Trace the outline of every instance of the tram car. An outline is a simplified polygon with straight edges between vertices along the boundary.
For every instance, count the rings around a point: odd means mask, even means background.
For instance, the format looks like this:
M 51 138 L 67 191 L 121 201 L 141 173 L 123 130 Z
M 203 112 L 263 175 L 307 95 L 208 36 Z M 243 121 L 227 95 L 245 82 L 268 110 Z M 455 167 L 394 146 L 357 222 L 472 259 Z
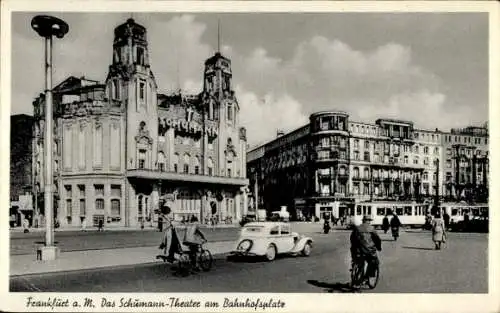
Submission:
M 468 204 L 464 202 L 457 203 L 442 203 L 440 207 L 442 214 L 447 213 L 450 217 L 450 223 L 458 223 L 464 221 L 464 216 L 467 214 L 470 220 L 479 219 L 488 219 L 489 211 L 488 204 Z
M 377 202 L 364 202 L 356 203 L 354 207 L 348 208 L 347 225 L 352 227 L 353 225 L 357 226 L 361 224 L 364 215 L 368 215 L 372 217 L 372 221 L 371 224 L 377 228 L 382 227 L 383 218 L 388 215 L 389 221 L 392 214 L 396 213 L 403 227 L 422 227 L 425 223 L 426 216 L 430 209 L 430 204 L 411 202 L 392 202 Z

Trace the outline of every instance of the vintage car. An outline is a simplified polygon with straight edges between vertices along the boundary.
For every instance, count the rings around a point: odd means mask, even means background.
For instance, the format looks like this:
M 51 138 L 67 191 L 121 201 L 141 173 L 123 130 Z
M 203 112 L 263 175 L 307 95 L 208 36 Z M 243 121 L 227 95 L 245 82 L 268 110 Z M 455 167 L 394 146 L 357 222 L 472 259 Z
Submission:
M 285 254 L 310 256 L 313 241 L 310 237 L 302 236 L 297 233 L 291 233 L 290 224 L 283 222 L 252 222 L 247 224 L 242 228 L 240 236 L 236 243 L 235 248 L 230 253 L 230 258 L 249 256 L 263 256 L 269 261 L 274 260 L 277 254 Z

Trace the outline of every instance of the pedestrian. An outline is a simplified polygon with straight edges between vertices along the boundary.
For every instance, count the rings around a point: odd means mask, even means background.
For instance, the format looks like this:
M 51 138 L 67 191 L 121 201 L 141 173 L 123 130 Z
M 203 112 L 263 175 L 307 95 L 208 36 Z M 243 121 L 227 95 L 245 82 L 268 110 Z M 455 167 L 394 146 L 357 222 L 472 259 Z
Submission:
M 382 227 L 382 228 L 384 232 L 384 234 L 386 234 L 390 227 L 388 215 L 386 215 L 383 220 Z
M 103 231 L 104 220 L 103 219 L 99 219 L 98 224 L 98 231 Z
M 393 217 L 391 219 L 390 223 L 392 235 L 395 241 L 397 241 L 397 239 L 399 236 L 399 229 L 401 225 L 401 223 L 396 213 L 393 213 Z
M 169 206 L 164 206 L 161 210 L 159 219 L 165 222 L 165 232 L 162 238 L 161 244 L 158 248 L 163 249 L 163 254 L 167 256 L 167 261 L 172 262 L 174 261 L 174 255 L 177 251 L 179 244 L 177 241 L 179 239 L 175 236 L 176 234 L 173 228 L 172 220 L 169 216 L 171 210 Z
M 23 232 L 25 233 L 29 233 L 29 222 L 27 218 L 24 218 L 23 223 L 23 228 L 24 228 Z
M 81 229 L 84 233 L 86 230 L 86 218 L 83 218 L 81 225 Z
M 437 212 L 432 222 L 432 229 L 433 241 L 435 244 L 435 249 L 440 251 L 442 243 L 446 243 L 446 233 L 445 224 L 442 218 L 441 217 L 439 212 Z

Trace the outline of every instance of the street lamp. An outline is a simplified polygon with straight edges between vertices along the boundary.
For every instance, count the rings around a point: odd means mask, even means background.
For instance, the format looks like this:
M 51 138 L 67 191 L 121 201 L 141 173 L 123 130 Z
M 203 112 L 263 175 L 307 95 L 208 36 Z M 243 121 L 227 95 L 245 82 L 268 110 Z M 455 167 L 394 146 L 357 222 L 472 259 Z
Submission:
M 44 140 L 45 154 L 45 178 L 44 207 L 46 219 L 46 238 L 45 245 L 41 250 L 41 260 L 53 260 L 57 258 L 58 252 L 58 248 L 54 246 L 54 232 L 53 225 L 54 221 L 53 212 L 53 172 L 52 168 L 53 122 L 52 83 L 52 37 L 63 38 L 69 29 L 68 24 L 59 18 L 43 15 L 38 15 L 33 18 L 31 22 L 31 26 L 39 35 L 45 39 L 45 136 Z

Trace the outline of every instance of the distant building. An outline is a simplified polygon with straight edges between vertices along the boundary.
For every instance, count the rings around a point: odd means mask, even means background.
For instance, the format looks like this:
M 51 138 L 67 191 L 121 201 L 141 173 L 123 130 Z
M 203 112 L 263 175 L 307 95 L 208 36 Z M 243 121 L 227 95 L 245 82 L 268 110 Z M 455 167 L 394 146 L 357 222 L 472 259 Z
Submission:
M 11 115 L 10 150 L 10 185 L 11 219 L 19 224 L 22 217 L 26 216 L 30 221 L 33 213 L 32 196 L 33 192 L 32 188 L 33 182 L 32 170 L 33 142 L 32 138 L 33 134 L 33 117 L 25 114 Z
M 388 119 L 379 119 L 373 124 L 350 121 L 348 113 L 333 111 L 312 113 L 310 123 L 285 135 L 281 134 L 274 140 L 250 150 L 247 157 L 251 193 L 255 207 L 272 211 L 287 204 L 292 215 L 322 216 L 326 213 L 340 216 L 346 213 L 346 209 L 356 202 L 374 200 L 432 201 L 438 187 L 440 197 L 452 200 L 487 201 L 487 176 L 488 152 L 488 133 L 486 128 L 472 128 L 448 131 L 415 129 L 411 121 Z M 461 167 L 456 168 L 456 143 L 468 143 L 459 147 Z
M 217 53 L 205 62 L 203 90 L 198 94 L 183 94 L 179 91 L 168 95 L 158 93 L 158 87 L 149 62 L 149 49 L 146 29 L 131 18 L 114 30 L 113 56 L 106 80 L 102 83 L 82 78 L 70 77 L 54 88 L 54 110 L 55 130 L 54 167 L 56 174 L 55 215 L 61 226 L 79 226 L 85 218 L 90 225 L 104 219 L 106 227 L 120 226 L 137 227 L 143 222 L 152 224 L 158 220 L 156 211 L 163 202 L 171 207 L 175 219 L 180 220 L 195 217 L 203 222 L 212 219 L 235 223 L 245 214 L 247 203 L 246 154 L 246 130 L 240 126 L 239 107 L 232 85 L 231 61 Z M 39 138 L 36 151 L 43 151 L 44 99 L 42 95 L 34 101 L 35 121 L 35 137 Z M 36 158 L 38 191 L 43 192 L 43 154 Z

